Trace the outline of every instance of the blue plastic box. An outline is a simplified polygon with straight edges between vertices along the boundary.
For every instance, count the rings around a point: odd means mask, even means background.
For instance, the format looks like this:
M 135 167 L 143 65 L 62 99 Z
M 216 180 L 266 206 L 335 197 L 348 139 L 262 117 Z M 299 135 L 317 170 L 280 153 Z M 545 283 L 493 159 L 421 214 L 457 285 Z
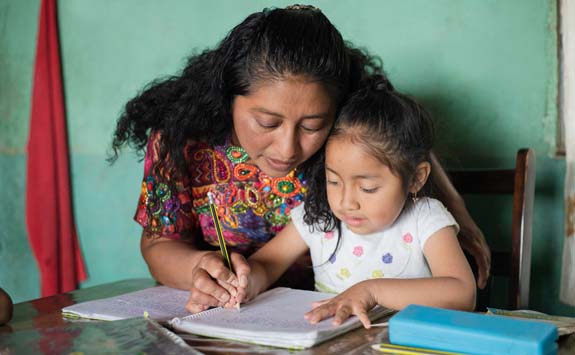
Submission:
M 526 355 L 550 355 L 558 353 L 556 340 L 558 336 L 556 327 L 552 324 L 536 321 L 515 319 L 507 317 L 451 310 L 415 305 L 410 305 L 389 319 L 389 332 L 390 342 L 394 344 L 478 355 L 497 355 L 506 354 L 513 355 L 517 354 Z

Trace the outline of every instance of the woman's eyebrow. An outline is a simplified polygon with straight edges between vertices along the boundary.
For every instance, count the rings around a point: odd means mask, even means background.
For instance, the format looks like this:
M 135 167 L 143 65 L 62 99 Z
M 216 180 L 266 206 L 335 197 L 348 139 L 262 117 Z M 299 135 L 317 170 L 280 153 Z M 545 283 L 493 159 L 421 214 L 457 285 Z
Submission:
M 280 113 L 268 110 L 268 109 L 260 107 L 255 107 L 250 110 L 251 112 L 255 112 L 280 118 L 284 118 L 284 116 Z M 329 112 L 323 112 L 319 113 L 316 113 L 308 115 L 301 116 L 302 119 L 324 119 L 329 116 Z
M 268 110 L 264 108 L 259 107 L 255 107 L 250 110 L 252 112 L 256 112 L 281 118 L 285 117 L 282 114 Z

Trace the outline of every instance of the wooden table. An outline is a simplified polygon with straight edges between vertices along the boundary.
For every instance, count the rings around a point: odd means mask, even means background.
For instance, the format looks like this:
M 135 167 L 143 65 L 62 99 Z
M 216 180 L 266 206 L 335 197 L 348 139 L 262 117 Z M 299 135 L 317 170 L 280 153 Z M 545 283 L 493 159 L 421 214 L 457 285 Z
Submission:
M 17 354 L 21 352 L 13 351 L 14 341 L 20 335 L 25 338 L 27 350 L 25 354 L 48 353 L 41 349 L 50 349 L 50 344 L 56 342 L 63 332 L 49 331 L 59 327 L 65 327 L 70 328 L 70 321 L 62 317 L 60 308 L 74 304 L 91 300 L 114 296 L 138 290 L 156 285 L 155 281 L 148 279 L 133 279 L 110 283 L 44 298 L 16 304 L 13 319 L 6 325 L 0 327 L 0 354 Z M 290 354 L 307 355 L 340 354 L 377 354 L 370 348 L 373 343 L 388 342 L 388 328 L 373 328 L 369 330 L 360 328 L 319 345 L 310 349 L 299 351 L 280 349 L 208 338 L 185 334 L 180 334 L 194 350 L 188 353 L 220 354 Z M 91 329 L 96 327 L 93 322 L 64 333 L 67 338 L 65 343 L 71 345 L 64 349 L 60 347 L 57 352 L 69 354 L 75 352 L 78 345 L 82 343 L 85 355 L 86 344 L 90 344 Z M 558 355 L 575 354 L 575 336 L 560 339 L 560 348 Z M 101 338 L 101 333 L 97 333 L 100 341 L 93 344 L 93 353 L 102 353 L 106 342 L 102 343 Z M 156 348 L 142 348 L 147 354 L 154 353 L 166 353 L 166 348 L 162 352 Z M 133 329 L 136 336 L 142 336 L 141 330 Z M 6 339 L 11 339 L 12 343 L 7 342 Z M 3 338 L 5 343 L 3 347 Z

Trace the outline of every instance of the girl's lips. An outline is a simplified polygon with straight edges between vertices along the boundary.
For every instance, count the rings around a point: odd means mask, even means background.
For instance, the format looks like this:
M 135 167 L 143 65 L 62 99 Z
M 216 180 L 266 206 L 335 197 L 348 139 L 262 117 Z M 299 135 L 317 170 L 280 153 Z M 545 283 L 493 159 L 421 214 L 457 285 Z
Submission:
M 344 219 L 344 221 L 348 226 L 357 227 L 363 224 L 365 219 L 363 218 L 347 216 L 345 216 Z

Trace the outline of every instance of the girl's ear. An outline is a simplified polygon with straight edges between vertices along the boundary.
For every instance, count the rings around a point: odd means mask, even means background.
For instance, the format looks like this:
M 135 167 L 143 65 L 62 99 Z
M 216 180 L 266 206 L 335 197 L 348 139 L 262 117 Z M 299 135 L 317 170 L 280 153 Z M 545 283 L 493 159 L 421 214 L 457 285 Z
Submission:
M 425 161 L 420 163 L 419 163 L 416 169 L 414 178 L 409 189 L 409 192 L 416 193 L 423 187 L 427 180 L 430 174 L 431 170 L 431 166 L 430 162 Z

